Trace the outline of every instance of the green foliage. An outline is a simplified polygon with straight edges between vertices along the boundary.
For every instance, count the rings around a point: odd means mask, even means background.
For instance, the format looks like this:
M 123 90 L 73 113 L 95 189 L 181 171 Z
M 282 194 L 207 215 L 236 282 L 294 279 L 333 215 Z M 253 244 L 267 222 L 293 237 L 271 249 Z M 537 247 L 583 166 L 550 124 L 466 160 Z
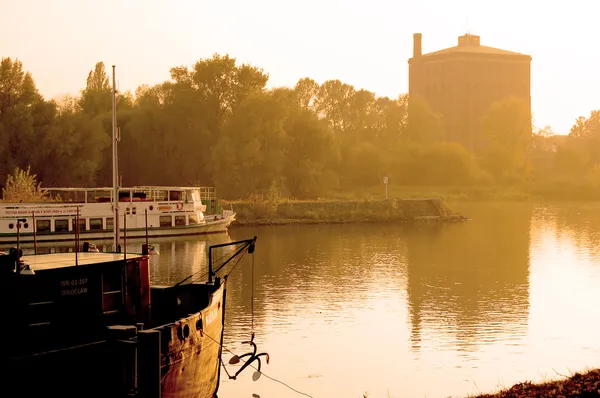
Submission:
M 576 119 L 576 123 L 571 129 L 569 135 L 573 137 L 583 138 L 600 137 L 600 110 L 593 110 L 588 118 L 581 116 Z
M 41 183 L 37 181 L 37 175 L 31 173 L 31 169 L 29 165 L 26 170 L 20 169 L 19 167 L 15 168 L 14 173 L 7 176 L 5 184 L 5 188 L 2 189 L 2 197 L 4 202 L 12 202 L 16 203 L 21 202 L 37 202 L 44 201 L 48 199 L 47 193 L 42 190 Z
M 487 140 L 487 145 L 484 155 L 483 165 L 493 175 L 501 180 L 506 180 L 525 177 L 530 169 L 528 162 L 528 155 L 531 145 L 532 133 L 531 114 L 528 104 L 519 98 L 509 97 L 503 100 L 495 102 L 484 115 L 483 122 L 483 133 Z
M 408 102 L 407 116 L 407 127 L 404 136 L 405 139 L 414 143 L 422 144 L 434 142 L 443 139 L 445 134 L 443 126 L 443 120 L 441 115 L 437 114 L 423 101 L 419 98 L 413 98 L 411 97 Z
M 258 67 L 237 63 L 233 56 L 216 54 L 209 58 L 199 60 L 191 66 L 171 67 L 169 80 L 153 86 L 141 86 L 132 94 L 128 92 L 117 94 L 117 122 L 121 139 L 119 143 L 119 169 L 126 185 L 215 185 L 223 198 L 254 198 L 256 212 L 271 214 L 277 201 L 271 197 L 275 186 L 279 196 L 307 200 L 352 193 L 355 198 L 383 194 L 382 177 L 389 177 L 390 186 L 436 186 L 433 190 L 422 191 L 434 195 L 449 187 L 456 187 L 459 197 L 469 190 L 482 197 L 498 185 L 538 184 L 543 187 L 570 181 L 581 194 L 584 187 L 595 192 L 599 183 L 600 147 L 600 111 L 593 111 L 588 118 L 578 118 L 566 142 L 556 140 L 548 126 L 532 131 L 530 112 L 526 103 L 511 97 L 493 104 L 481 122 L 487 143 L 483 158 L 476 158 L 461 146 L 445 141 L 444 119 L 420 99 L 402 95 L 396 98 L 381 97 L 338 80 L 329 80 L 320 84 L 305 76 L 292 87 L 266 88 L 269 75 Z M 110 185 L 112 177 L 111 112 L 111 80 L 103 62 L 94 65 L 79 96 L 46 101 L 38 93 L 32 77 L 18 60 L 3 58 L 0 64 L 0 172 L 7 175 L 17 168 L 32 167 L 46 186 L 87 186 Z M 322 217 L 318 208 L 311 212 L 316 219 Z
M 81 94 L 79 105 L 84 112 L 92 117 L 95 117 L 101 114 L 110 112 L 112 107 L 111 93 L 112 91 L 108 76 L 105 70 L 105 66 L 103 62 L 98 62 L 95 66 L 94 70 L 90 71 L 87 78 L 86 87 Z
M 471 183 L 480 173 L 479 169 L 472 155 L 457 143 L 441 143 L 419 145 L 413 144 L 406 146 L 395 166 L 395 178 L 402 183 L 413 185 L 462 185 Z

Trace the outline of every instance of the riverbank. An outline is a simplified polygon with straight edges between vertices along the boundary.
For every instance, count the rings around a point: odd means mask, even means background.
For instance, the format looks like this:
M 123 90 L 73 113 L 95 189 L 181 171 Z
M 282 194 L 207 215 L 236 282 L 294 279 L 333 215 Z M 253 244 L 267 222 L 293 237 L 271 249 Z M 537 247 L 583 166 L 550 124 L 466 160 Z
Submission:
M 414 198 L 435 197 L 440 198 L 448 202 L 475 201 L 587 201 L 600 200 L 600 185 L 584 184 L 570 181 L 552 182 L 525 182 L 510 184 L 471 185 L 455 186 L 450 185 L 434 186 L 410 186 L 388 185 L 388 197 L 399 198 Z M 383 185 L 359 189 L 341 189 L 332 194 L 327 198 L 335 200 L 364 199 L 385 199 L 385 189 Z
M 283 199 L 277 194 L 269 196 L 254 195 L 249 200 L 221 201 L 223 208 L 232 208 L 237 212 L 237 224 L 265 224 L 272 225 L 283 224 L 336 223 L 385 221 L 402 222 L 427 221 L 463 221 L 469 216 L 457 214 L 450 207 L 468 202 L 545 202 L 600 201 L 600 186 L 566 182 L 556 183 L 530 183 L 517 184 L 458 186 L 406 186 L 388 185 L 387 194 L 383 185 L 355 189 L 350 188 L 336 190 L 327 197 L 314 200 L 303 200 Z M 431 200 L 438 201 L 432 207 L 429 203 Z
M 510 388 L 493 394 L 481 394 L 470 398 L 517 398 L 560 397 L 600 397 L 600 369 L 595 369 L 582 373 L 577 373 L 570 377 L 558 380 L 537 384 L 526 382 L 516 384 Z
M 229 202 L 223 202 L 223 208 L 233 208 L 236 212 L 236 225 L 259 224 L 273 225 L 282 224 L 298 224 L 376 222 L 450 222 L 465 221 L 466 217 L 454 212 L 439 198 L 394 199 L 382 200 L 323 200 L 307 201 L 285 200 L 273 200 L 257 198 L 252 200 Z

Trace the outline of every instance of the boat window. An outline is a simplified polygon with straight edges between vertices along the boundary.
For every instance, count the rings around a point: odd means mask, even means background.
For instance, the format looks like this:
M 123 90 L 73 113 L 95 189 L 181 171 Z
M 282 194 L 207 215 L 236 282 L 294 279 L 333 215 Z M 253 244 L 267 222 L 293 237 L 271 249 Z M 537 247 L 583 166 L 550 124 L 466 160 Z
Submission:
M 86 219 L 84 218 L 79 218 L 79 231 L 85 231 L 86 229 Z M 77 219 L 73 218 L 72 221 L 72 231 L 76 231 Z
M 179 201 L 183 200 L 182 196 L 183 196 L 181 191 L 170 191 L 169 194 L 169 200 L 172 201 Z
M 163 227 L 168 227 L 172 226 L 172 217 L 170 216 L 160 216 L 160 226 Z
M 50 220 L 36 220 L 36 231 L 39 232 L 49 232 L 50 230 Z
M 186 224 L 186 216 L 184 215 L 182 216 L 175 216 L 175 225 L 178 226 L 185 226 Z
M 135 214 L 133 215 L 137 214 L 137 210 L 136 207 L 132 207 L 132 214 Z
M 69 229 L 69 220 L 67 219 L 56 219 L 55 222 L 55 232 L 67 232 Z
M 106 230 L 114 230 L 114 218 L 110 217 L 107 217 L 106 220 Z
M 90 221 L 90 230 L 101 230 L 103 225 L 102 218 L 91 218 Z
M 190 214 L 188 220 L 190 225 L 197 224 L 198 224 L 198 218 L 196 214 Z

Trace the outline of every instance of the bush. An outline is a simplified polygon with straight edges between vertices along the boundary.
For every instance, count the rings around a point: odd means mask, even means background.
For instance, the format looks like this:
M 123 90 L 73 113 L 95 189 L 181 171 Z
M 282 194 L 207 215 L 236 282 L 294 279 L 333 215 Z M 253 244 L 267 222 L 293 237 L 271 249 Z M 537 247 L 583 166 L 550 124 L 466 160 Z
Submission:
M 3 201 L 16 203 L 21 202 L 35 202 L 46 201 L 48 197 L 47 193 L 41 189 L 41 182 L 37 183 L 37 175 L 31 173 L 30 167 L 29 165 L 25 171 L 17 167 L 12 175 L 8 175 L 5 186 L 2 190 Z

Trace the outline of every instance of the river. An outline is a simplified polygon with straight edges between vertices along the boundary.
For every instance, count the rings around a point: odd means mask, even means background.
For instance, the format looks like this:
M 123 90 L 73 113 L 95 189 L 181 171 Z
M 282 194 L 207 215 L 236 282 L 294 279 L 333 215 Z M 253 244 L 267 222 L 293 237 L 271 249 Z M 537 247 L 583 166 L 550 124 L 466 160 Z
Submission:
M 192 273 L 205 273 L 207 245 L 258 236 L 254 261 L 254 290 L 252 286 L 252 256 L 246 255 L 230 275 L 228 287 L 225 347 L 239 355 L 250 348 L 240 343 L 249 338 L 253 324 L 259 351 L 270 353 L 270 364 L 263 363 L 264 376 L 252 382 L 253 369 L 247 369 L 235 380 L 229 380 L 223 372 L 219 397 L 302 397 L 291 388 L 313 397 L 462 397 L 480 392 L 491 392 L 521 381 L 541 381 L 600 366 L 600 204 L 481 203 L 456 205 L 458 212 L 472 218 L 469 222 L 446 224 L 369 224 L 232 227 L 229 234 L 157 242 L 160 255 L 152 258 L 151 277 L 155 283 L 173 283 Z M 240 365 L 226 365 L 232 374 Z

